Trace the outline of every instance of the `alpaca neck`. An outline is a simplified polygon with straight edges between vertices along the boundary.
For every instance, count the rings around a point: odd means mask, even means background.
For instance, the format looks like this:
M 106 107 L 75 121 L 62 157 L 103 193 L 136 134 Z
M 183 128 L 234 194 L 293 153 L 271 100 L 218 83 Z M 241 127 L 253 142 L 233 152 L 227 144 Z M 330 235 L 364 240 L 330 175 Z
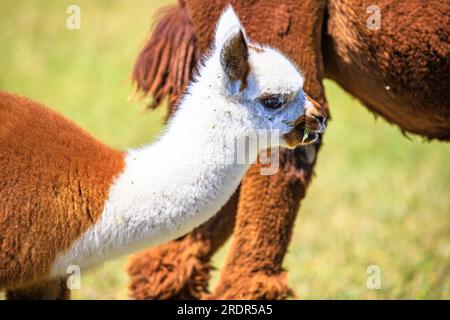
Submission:
M 227 109 L 227 104 L 212 104 L 209 96 L 188 95 L 159 141 L 152 145 L 128 152 L 126 156 L 126 167 L 112 187 L 101 218 L 70 250 L 57 260 L 54 270 L 55 274 L 63 272 L 71 263 L 86 267 L 93 266 L 106 260 L 175 239 L 203 223 L 219 211 L 236 189 L 250 164 L 256 160 L 257 154 L 256 150 L 249 150 L 245 164 L 236 163 L 235 143 L 248 134 L 245 122 L 232 108 Z

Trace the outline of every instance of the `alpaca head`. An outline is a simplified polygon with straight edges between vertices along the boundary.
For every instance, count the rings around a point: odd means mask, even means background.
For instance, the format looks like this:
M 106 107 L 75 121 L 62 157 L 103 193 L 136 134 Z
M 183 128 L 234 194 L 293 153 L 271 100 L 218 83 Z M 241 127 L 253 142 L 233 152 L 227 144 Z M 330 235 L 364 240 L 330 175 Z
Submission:
M 234 108 L 246 114 L 248 121 L 253 128 L 259 132 L 276 132 L 278 143 L 270 142 L 266 147 L 272 147 L 276 144 L 286 147 L 295 147 L 299 145 L 313 143 L 318 139 L 318 135 L 325 129 L 325 115 L 321 110 L 320 106 L 307 96 L 303 90 L 304 78 L 292 62 L 277 50 L 267 46 L 262 46 L 249 42 L 244 29 L 231 6 L 229 6 L 220 17 L 216 28 L 214 44 L 211 56 L 204 61 L 204 65 L 200 70 L 200 77 L 197 81 L 206 81 L 210 90 L 215 90 L 218 98 L 226 100 L 226 105 L 230 108 Z

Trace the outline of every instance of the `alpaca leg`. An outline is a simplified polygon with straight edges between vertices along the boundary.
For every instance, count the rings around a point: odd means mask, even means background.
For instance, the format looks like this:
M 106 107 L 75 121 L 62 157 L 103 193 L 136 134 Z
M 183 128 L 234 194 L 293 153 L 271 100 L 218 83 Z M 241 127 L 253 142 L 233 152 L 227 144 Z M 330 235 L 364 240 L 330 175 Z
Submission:
M 70 288 L 69 290 L 66 283 L 66 279 L 55 279 L 57 280 L 52 280 L 35 284 L 31 286 L 24 288 L 7 290 L 6 294 L 6 299 L 9 300 L 66 300 L 70 299 Z
M 253 166 L 242 181 L 239 206 L 236 219 L 234 239 L 217 287 L 211 298 L 220 299 L 283 299 L 294 294 L 286 284 L 286 274 L 282 269 L 282 263 L 290 239 L 293 226 L 299 207 L 299 202 L 304 196 L 312 175 L 316 154 L 320 145 L 314 145 L 302 150 L 286 150 L 280 153 L 280 168 L 277 174 L 270 176 L 260 174 L 260 166 Z
M 137 299 L 199 299 L 208 292 L 209 273 L 211 269 L 209 261 L 214 252 L 228 239 L 233 229 L 238 197 L 236 192 L 219 213 L 204 224 L 185 236 L 181 238 L 135 255 L 131 258 L 128 268 L 128 273 L 131 279 L 129 287 L 131 297 Z

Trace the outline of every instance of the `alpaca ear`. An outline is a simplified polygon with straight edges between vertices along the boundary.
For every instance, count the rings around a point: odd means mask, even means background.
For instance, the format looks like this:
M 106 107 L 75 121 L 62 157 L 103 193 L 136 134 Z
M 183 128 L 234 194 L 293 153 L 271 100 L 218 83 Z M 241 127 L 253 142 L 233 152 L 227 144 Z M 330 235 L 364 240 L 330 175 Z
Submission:
M 241 29 L 236 34 L 232 35 L 224 44 L 220 53 L 220 60 L 223 70 L 229 81 L 232 94 L 242 91 L 246 86 L 246 79 L 249 71 L 248 58 L 248 47 Z
M 245 32 L 242 27 L 237 16 L 230 5 L 222 15 L 217 26 L 215 42 L 216 50 L 220 50 L 220 63 L 228 81 L 230 92 L 234 94 L 243 90 L 246 86 L 246 79 L 249 72 L 248 55 L 248 50 Z

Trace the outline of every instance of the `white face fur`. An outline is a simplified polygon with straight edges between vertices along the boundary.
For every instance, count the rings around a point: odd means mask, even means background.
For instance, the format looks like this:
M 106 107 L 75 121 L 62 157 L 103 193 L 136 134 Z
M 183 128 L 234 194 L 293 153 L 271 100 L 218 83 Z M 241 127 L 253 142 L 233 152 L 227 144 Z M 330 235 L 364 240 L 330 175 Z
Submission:
M 216 30 L 213 54 L 205 63 L 203 71 L 220 69 L 219 76 L 215 76 L 218 87 L 222 94 L 238 108 L 245 108 L 250 116 L 254 129 L 276 132 L 279 134 L 279 143 L 283 146 L 292 147 L 292 143 L 286 143 L 285 136 L 292 131 L 298 129 L 299 119 L 304 116 L 308 108 L 313 108 L 312 103 L 307 99 L 303 90 L 304 78 L 292 62 L 277 50 L 266 46 L 260 46 L 249 41 L 241 24 L 233 9 L 229 6 L 220 17 Z M 308 143 L 314 142 L 317 137 L 315 133 L 315 139 L 309 139 Z M 222 81 L 217 81 L 218 77 Z
M 303 78 L 301 74 L 289 60 L 277 51 L 268 47 L 262 47 L 262 51 L 249 50 L 249 62 L 251 70 L 248 77 L 248 84 L 247 89 L 242 92 L 241 104 L 245 105 L 254 110 L 260 119 L 264 128 L 273 129 L 278 129 L 282 135 L 287 133 L 293 129 L 293 123 L 300 117 L 305 114 L 306 99 L 303 89 Z

